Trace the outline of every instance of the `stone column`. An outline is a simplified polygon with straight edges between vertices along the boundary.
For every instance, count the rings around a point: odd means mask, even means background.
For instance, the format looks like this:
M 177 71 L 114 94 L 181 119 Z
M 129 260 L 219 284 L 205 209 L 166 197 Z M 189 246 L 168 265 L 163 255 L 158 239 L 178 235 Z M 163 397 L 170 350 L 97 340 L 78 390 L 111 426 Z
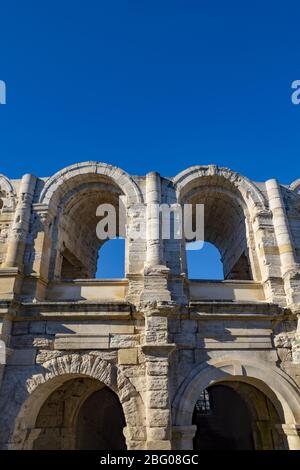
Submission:
M 144 310 L 145 316 L 145 344 L 141 347 L 145 356 L 146 370 L 146 390 L 145 399 L 146 413 L 147 441 L 146 448 L 152 450 L 171 450 L 171 411 L 169 387 L 169 357 L 171 353 L 175 348 L 175 344 L 168 344 L 168 307 L 162 306 L 149 306 Z
M 162 264 L 162 251 L 160 231 L 160 217 L 159 206 L 161 203 L 161 184 L 160 175 L 155 172 L 147 173 L 146 180 L 146 202 L 147 206 L 146 210 L 147 226 L 147 243 L 146 264 L 148 268 L 151 268 Z
M 289 450 L 300 450 L 300 424 L 283 424 L 279 425 L 276 425 L 277 430 L 286 438 L 288 445 Z
M 286 296 L 282 280 L 280 256 L 279 256 L 272 217 L 272 212 L 268 210 L 259 210 L 254 213 L 251 220 L 253 228 L 257 255 L 257 261 L 261 275 L 261 280 L 264 290 L 266 301 L 275 303 L 286 307 Z
M 284 287 L 287 299 L 287 304 L 291 306 L 295 305 L 300 302 L 300 272 L 296 260 L 292 237 L 290 232 L 289 225 L 283 200 L 280 186 L 275 178 L 266 182 L 266 187 L 268 195 L 270 208 L 273 215 L 273 224 L 279 252 L 281 264 L 281 269 L 284 282 Z
M 172 446 L 174 450 L 193 450 L 193 441 L 197 429 L 197 425 L 191 425 L 189 426 L 173 426 L 172 431 L 172 438 L 173 446 Z
M 17 267 L 21 271 L 23 271 L 23 260 L 26 242 L 28 233 L 31 214 L 31 208 L 36 182 L 36 178 L 29 174 L 25 174 L 22 178 L 19 191 L 19 196 L 9 239 L 4 267 L 6 268 Z
M 286 215 L 285 209 L 280 187 L 276 179 L 271 179 L 266 182 L 266 187 L 268 195 L 270 208 L 273 215 L 273 223 L 278 246 L 281 260 L 282 273 L 284 274 L 295 266 L 296 262 L 295 253 Z
M 33 204 L 33 213 L 31 231 L 31 238 L 32 242 L 31 251 L 31 258 L 26 273 L 26 277 L 23 284 L 23 295 L 28 300 L 44 300 L 48 279 L 48 275 L 52 243 L 50 229 L 50 222 L 53 216 L 47 206 L 40 204 Z
M 166 267 L 163 254 L 163 245 L 160 230 L 160 214 L 161 192 L 161 179 L 159 173 L 152 172 L 146 175 L 146 250 L 146 259 L 144 271 L 144 288 L 140 298 L 143 301 L 167 301 L 171 300 L 171 295 L 168 289 L 168 281 L 169 269 Z
M 262 420 L 264 419 L 256 421 L 255 422 L 255 427 L 257 428 L 259 436 L 260 436 L 261 448 L 260 450 L 275 450 L 274 448 L 273 435 L 274 428 L 274 424 L 268 420 Z

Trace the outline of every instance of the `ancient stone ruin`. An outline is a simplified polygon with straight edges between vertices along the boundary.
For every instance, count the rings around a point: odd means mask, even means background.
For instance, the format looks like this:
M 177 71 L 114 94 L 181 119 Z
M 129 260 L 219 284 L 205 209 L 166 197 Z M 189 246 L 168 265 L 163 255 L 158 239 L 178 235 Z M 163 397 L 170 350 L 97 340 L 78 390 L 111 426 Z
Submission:
M 300 201 L 300 179 L 288 186 L 273 179 L 257 183 L 229 169 L 212 165 L 190 167 L 174 177 L 163 177 L 156 173 L 132 177 L 119 168 L 100 162 L 85 162 L 70 166 L 47 178 L 40 178 L 27 174 L 19 180 L 11 180 L 0 174 L 0 335 L 4 357 L 0 366 L 0 448 L 5 449 L 251 449 L 300 449 Z M 215 245 L 220 253 L 224 270 L 224 281 L 189 279 L 186 257 L 186 239 L 153 237 L 153 230 L 161 221 L 148 211 L 151 204 L 205 204 L 205 240 Z M 125 276 L 121 279 L 95 279 L 98 253 L 105 242 L 96 237 L 97 207 L 105 202 L 118 209 L 121 202 L 125 208 L 125 226 L 138 228 L 145 223 L 145 239 L 125 238 Z M 122 233 L 117 223 L 117 236 Z

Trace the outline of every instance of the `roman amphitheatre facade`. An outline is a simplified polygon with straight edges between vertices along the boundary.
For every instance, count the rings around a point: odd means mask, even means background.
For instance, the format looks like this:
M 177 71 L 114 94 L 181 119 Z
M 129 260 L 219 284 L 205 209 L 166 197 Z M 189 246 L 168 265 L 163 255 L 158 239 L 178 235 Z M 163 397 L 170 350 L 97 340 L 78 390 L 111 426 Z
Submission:
M 211 449 L 217 448 L 248 449 L 300 449 L 300 257 L 300 180 L 284 186 L 274 179 L 257 183 L 229 169 L 212 165 L 190 167 L 174 177 L 163 177 L 154 172 L 143 176 L 131 176 L 119 168 L 100 162 L 84 162 L 67 167 L 50 177 L 40 178 L 28 174 L 16 181 L 0 175 L 0 338 L 5 344 L 5 357 L 0 366 L 0 448 L 5 449 Z M 151 228 L 160 223 L 147 209 L 152 203 L 205 205 L 205 240 L 219 248 L 224 270 L 224 281 L 189 279 L 185 239 L 153 237 Z M 95 279 L 97 257 L 103 243 L 96 235 L 96 208 L 107 202 L 118 209 L 121 200 L 126 209 L 126 227 L 137 227 L 146 222 L 146 237 L 142 240 L 125 237 L 125 276 L 121 279 Z M 142 220 L 142 207 L 146 207 L 146 218 Z

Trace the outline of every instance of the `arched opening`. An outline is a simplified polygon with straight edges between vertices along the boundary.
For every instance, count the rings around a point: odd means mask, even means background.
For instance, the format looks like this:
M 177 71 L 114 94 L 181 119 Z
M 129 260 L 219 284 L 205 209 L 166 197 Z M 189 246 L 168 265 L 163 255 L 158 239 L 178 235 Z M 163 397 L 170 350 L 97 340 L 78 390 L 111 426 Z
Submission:
M 246 231 L 246 223 L 244 211 L 241 202 L 231 192 L 222 190 L 217 186 L 208 186 L 194 190 L 190 195 L 187 202 L 193 206 L 193 224 L 196 225 L 196 209 L 195 211 L 196 204 L 204 204 L 204 241 L 213 245 L 219 250 L 223 267 L 224 279 L 248 280 L 252 279 L 252 273 L 250 263 L 249 254 L 248 239 Z M 190 254 L 195 255 L 195 251 L 188 250 Z
M 105 450 L 109 449 L 116 450 L 126 449 L 125 438 L 122 431 L 125 426 L 125 420 L 122 407 L 116 394 L 97 380 L 89 378 L 75 378 L 65 382 L 53 391 L 40 408 L 35 425 L 38 435 L 33 444 L 33 450 L 63 450 L 86 449 Z
M 125 238 L 119 237 L 114 239 L 106 241 L 100 248 L 98 254 L 97 266 L 97 270 L 95 276 L 97 278 L 125 278 Z
M 276 427 L 280 422 L 278 414 L 271 400 L 263 393 L 252 385 L 236 381 L 225 381 L 211 386 L 200 393 L 193 412 L 193 422 L 197 427 L 193 443 L 194 450 L 250 450 L 254 449 L 273 450 L 286 448 L 286 444 Z
M 52 245 L 49 267 L 49 278 L 69 280 L 76 279 L 92 279 L 98 277 L 124 277 L 124 265 L 125 241 L 121 242 L 115 254 L 119 254 L 118 261 L 120 267 L 121 257 L 123 261 L 122 276 L 111 276 L 107 274 L 112 271 L 111 258 L 103 255 L 114 242 L 111 238 L 118 238 L 124 234 L 124 207 L 121 199 L 124 194 L 118 186 L 107 178 L 97 175 L 87 175 L 86 181 L 70 190 L 70 186 L 76 182 L 69 182 L 66 192 L 59 199 L 57 212 L 52 225 L 50 234 Z M 105 225 L 105 232 L 112 228 L 113 232 L 109 234 L 107 239 L 101 238 L 98 231 L 99 223 L 104 220 L 108 220 L 108 215 L 113 217 L 113 224 Z M 122 255 L 120 249 L 121 243 L 123 251 Z M 97 211 L 102 207 L 101 214 Z M 107 265 L 103 266 L 106 260 Z
M 76 449 L 83 450 L 126 450 L 125 438 L 123 434 L 123 429 L 125 426 L 125 421 L 123 412 L 117 396 L 109 388 L 105 388 L 96 392 L 86 399 L 79 412 L 77 423 Z
M 224 279 L 223 266 L 220 253 L 218 249 L 212 244 L 208 242 L 204 242 L 204 244 L 196 242 L 190 242 L 192 243 L 187 243 L 186 248 L 187 267 L 189 276 L 189 279 L 201 279 L 222 280 Z
M 247 202 L 231 179 L 217 174 L 209 174 L 192 178 L 187 178 L 187 183 L 183 184 L 180 180 L 180 201 L 182 205 L 188 204 L 192 205 L 192 227 L 194 231 L 198 223 L 196 205 L 204 205 L 204 237 L 203 242 L 208 242 L 218 250 L 223 267 L 223 280 L 251 280 L 261 277 L 257 271 L 258 267 L 255 251 L 254 235 L 249 220 L 250 216 Z M 189 273 L 188 266 L 199 263 L 192 261 L 192 257 L 196 259 L 201 256 L 197 251 L 186 250 L 188 253 L 182 253 L 182 272 L 186 273 L 189 278 L 210 278 L 209 260 L 204 260 L 207 271 L 206 275 L 202 273 L 203 269 L 199 269 L 199 275 Z M 194 240 L 185 234 L 186 245 Z

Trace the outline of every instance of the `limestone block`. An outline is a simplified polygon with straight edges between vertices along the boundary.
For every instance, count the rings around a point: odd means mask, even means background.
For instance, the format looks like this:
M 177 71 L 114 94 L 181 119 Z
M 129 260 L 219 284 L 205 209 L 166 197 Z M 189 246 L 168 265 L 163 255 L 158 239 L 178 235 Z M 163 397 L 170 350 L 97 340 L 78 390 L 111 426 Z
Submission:
M 29 330 L 31 334 L 45 334 L 46 332 L 46 322 L 44 321 L 32 321 L 31 323 L 30 321 L 30 326 Z
M 154 329 L 150 329 L 152 330 L 146 330 L 145 333 L 145 341 L 148 343 L 163 343 L 167 342 L 168 338 L 168 334 L 167 330 L 165 331 L 157 331 Z
M 271 336 L 261 336 L 257 337 L 245 336 L 237 336 L 232 339 L 216 338 L 202 338 L 204 337 L 197 338 L 197 348 L 214 349 L 271 349 L 272 347 Z
M 212 351 L 207 351 L 204 349 L 196 349 L 194 350 L 195 358 L 195 362 L 196 364 L 200 364 L 203 362 L 208 361 L 211 357 Z
M 179 347 L 190 348 L 194 348 L 196 344 L 196 335 L 192 333 L 178 333 L 180 334 L 175 334 L 173 338 L 174 343 L 176 343 Z
M 198 322 L 195 320 L 182 320 L 181 323 L 181 329 L 182 333 L 193 333 L 197 332 L 198 326 Z
M 135 441 L 128 438 L 126 441 L 128 451 L 129 450 L 145 450 L 146 442 L 147 441 Z
M 28 333 L 29 331 L 29 322 L 27 321 L 15 321 L 17 322 L 13 322 L 13 329 L 12 334 L 15 335 L 24 335 Z
M 147 403 L 149 407 L 149 408 L 156 409 L 163 409 L 168 407 L 169 401 L 169 395 L 168 391 L 149 391 L 147 394 Z
M 71 335 L 59 336 L 57 335 L 54 341 L 54 349 L 61 350 L 74 350 L 78 349 L 80 350 L 101 349 L 105 349 L 109 348 L 109 336 L 91 336 Z
M 150 427 L 152 428 L 148 428 L 147 433 L 148 439 L 149 441 L 162 440 L 166 440 L 169 438 L 170 428 L 166 427 Z
M 128 349 L 120 349 L 118 352 L 118 363 L 121 364 L 137 364 L 138 356 L 137 352 L 137 348 L 130 348 Z
M 9 365 L 15 365 L 20 366 L 33 365 L 35 364 L 36 354 L 36 349 L 31 348 L 29 349 L 16 349 L 11 353 L 13 354 L 9 355 L 8 362 Z
M 141 426 L 126 426 L 126 428 L 124 428 L 123 432 L 126 438 L 131 440 L 138 441 L 145 440 L 146 438 L 146 431 L 145 427 Z
M 131 381 L 133 378 L 142 377 L 142 379 L 145 375 L 145 365 L 143 364 L 136 365 L 128 364 L 120 364 L 120 369 Z M 122 349 L 115 353 L 119 354 L 122 351 L 127 351 Z
M 155 440 L 153 441 L 147 441 L 147 449 L 152 450 L 171 450 L 171 442 L 168 440 Z
M 147 365 L 147 375 L 152 376 L 163 376 L 168 374 L 168 362 L 166 361 L 164 361 L 160 360 L 162 361 L 148 362 Z
M 181 349 L 183 350 L 179 350 L 179 361 L 187 364 L 194 363 L 195 358 L 194 357 L 194 350 L 190 349 Z
M 47 338 L 43 337 L 35 337 L 34 339 L 33 337 L 32 345 L 35 347 L 45 349 L 53 349 L 54 340 L 52 339 Z
M 181 327 L 180 320 L 178 319 L 170 319 L 169 321 L 168 328 L 170 333 L 180 333 Z
M 63 353 L 59 351 L 39 350 L 36 356 L 36 363 L 38 364 L 42 364 L 47 361 L 51 360 L 62 355 Z
M 12 336 L 11 339 L 10 345 L 12 348 L 21 349 L 30 348 L 34 346 L 35 337 L 32 335 L 14 335 L 16 336 Z
M 83 334 L 87 335 L 92 334 L 102 336 L 110 334 L 134 334 L 134 326 L 129 324 L 123 324 L 102 322 L 96 321 L 92 322 L 80 321 L 67 321 L 63 322 L 55 321 L 47 321 L 46 330 L 47 334 Z
M 123 410 L 126 417 L 126 422 L 127 426 L 132 426 L 134 427 L 138 426 L 142 426 L 146 423 L 144 423 L 144 419 L 142 414 L 142 410 L 137 409 L 136 406 L 136 401 L 132 399 L 131 399 L 122 403 Z
M 101 359 L 102 359 L 109 362 L 116 363 L 118 358 L 118 351 L 104 350 L 98 351 L 100 350 L 89 351 L 89 355 L 94 356 L 101 357 Z
M 136 347 L 139 343 L 139 336 L 137 335 L 113 334 L 111 335 L 110 336 L 109 347 L 112 348 L 132 348 Z
M 149 376 L 147 379 L 147 384 L 148 390 L 168 390 L 168 379 L 163 377 L 155 376 Z
M 149 427 L 169 427 L 170 423 L 170 413 L 169 409 L 149 409 L 147 414 L 148 424 Z

